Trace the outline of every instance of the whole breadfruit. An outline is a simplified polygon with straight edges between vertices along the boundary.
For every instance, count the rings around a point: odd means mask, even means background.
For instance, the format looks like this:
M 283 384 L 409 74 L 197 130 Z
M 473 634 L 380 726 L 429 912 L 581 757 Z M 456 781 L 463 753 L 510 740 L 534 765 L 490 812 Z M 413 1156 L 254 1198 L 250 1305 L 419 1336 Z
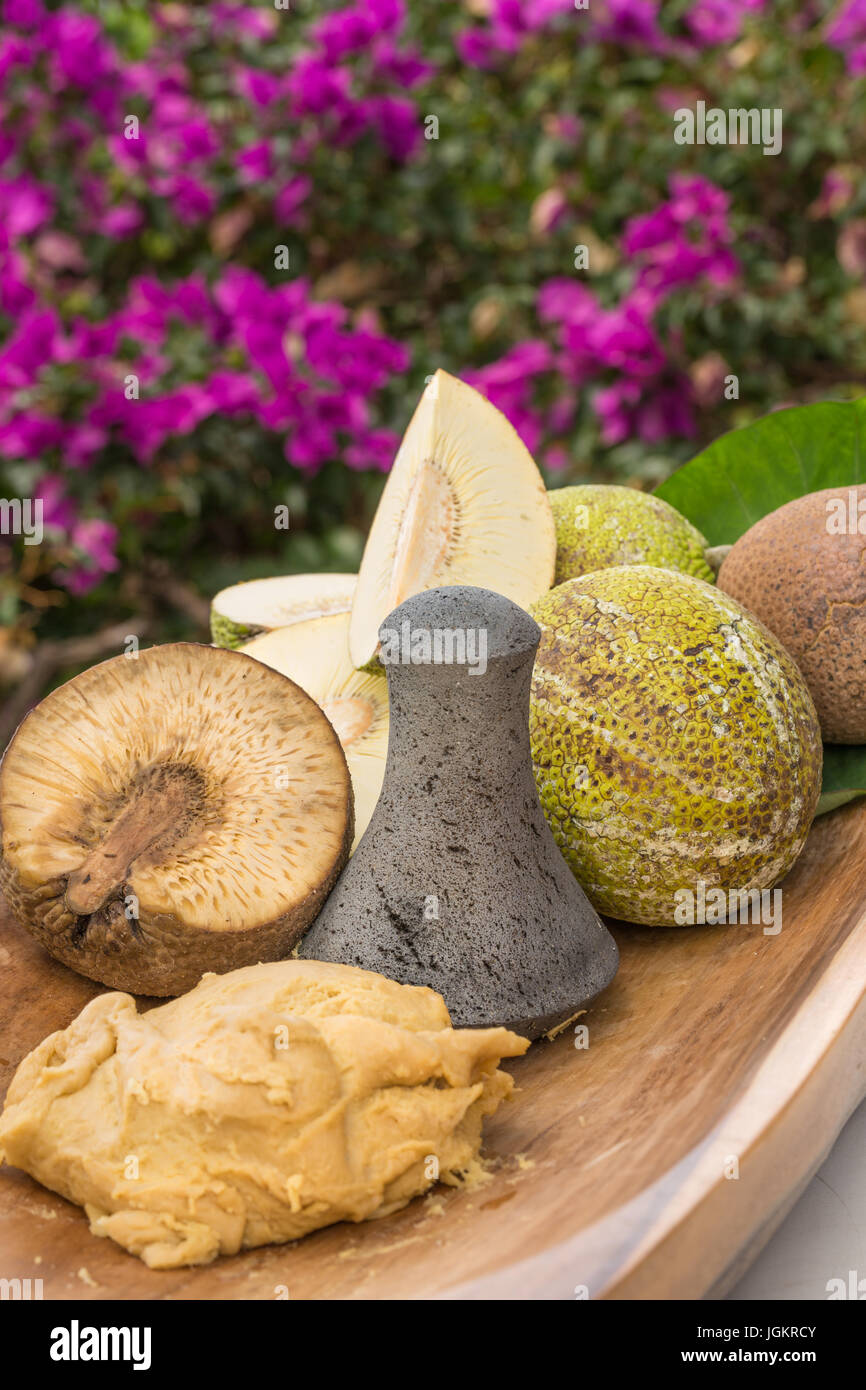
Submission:
M 789 502 L 760 520 L 737 541 L 722 564 L 717 584 L 755 614 L 778 637 L 799 666 L 812 694 L 825 742 L 849 744 L 866 742 L 866 486 L 826 489 Z
M 532 610 L 543 633 L 533 676 L 530 729 L 538 793 L 556 842 L 596 908 L 613 917 L 654 926 L 677 925 L 678 894 L 706 887 L 742 891 L 769 888 L 789 870 L 802 849 L 819 797 L 822 766 L 820 731 L 809 692 L 792 659 L 774 637 L 731 598 L 699 579 L 647 565 L 600 570 L 552 589 Z
M 689 573 L 712 583 L 714 574 L 705 556 L 707 541 L 693 525 L 663 499 L 625 486 L 588 484 L 559 488 L 549 493 L 556 528 L 557 546 L 555 584 L 604 568 L 622 565 L 648 564 Z

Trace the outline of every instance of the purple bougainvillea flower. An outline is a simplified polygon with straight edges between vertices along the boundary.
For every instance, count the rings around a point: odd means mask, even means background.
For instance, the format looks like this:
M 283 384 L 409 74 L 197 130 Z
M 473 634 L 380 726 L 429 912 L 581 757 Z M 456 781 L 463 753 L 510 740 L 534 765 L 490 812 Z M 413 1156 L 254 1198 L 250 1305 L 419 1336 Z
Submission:
M 184 162 L 209 159 L 220 149 L 220 142 L 215 132 L 207 121 L 200 117 L 183 122 L 175 132 L 180 159 Z
M 866 72 L 866 0 L 848 0 L 836 12 L 829 22 L 826 33 L 828 43 L 844 52 L 848 72 L 855 76 L 859 76 Z
M 373 50 L 373 73 L 377 79 L 392 82 L 405 89 L 410 89 L 427 79 L 435 70 L 434 65 L 425 61 L 415 49 L 400 49 L 388 38 L 378 41 Z
M 207 219 L 212 213 L 216 200 L 215 193 L 199 179 L 186 175 L 179 175 L 158 183 L 155 191 L 161 192 L 170 198 L 179 220 L 184 223 L 193 224 Z
M 0 353 L 0 388 L 13 389 L 30 386 L 45 363 L 53 360 L 60 332 L 59 320 L 54 310 L 40 309 L 32 310 L 21 316 L 14 331 Z
M 63 481 L 58 475 L 48 474 L 41 479 L 35 488 L 35 497 L 42 502 L 44 526 L 66 533 L 71 529 L 76 517 L 75 505 L 66 494 Z
M 76 521 L 70 533 L 71 544 L 84 555 L 84 562 L 81 566 L 62 572 L 61 581 L 68 590 L 77 596 L 87 593 L 109 573 L 115 572 L 120 566 L 116 553 L 118 538 L 117 527 L 104 520 L 94 518 Z
M 29 41 L 15 34 L 0 35 L 0 81 L 4 80 L 8 72 L 16 66 L 26 67 L 33 61 L 33 46 Z
M 858 41 L 866 36 L 866 0 L 846 0 L 836 11 L 828 23 L 827 34 L 828 41 L 832 44 L 841 46 L 851 41 Z
M 853 198 L 856 186 L 850 171 L 844 168 L 836 168 L 828 171 L 824 176 L 818 198 L 811 204 L 808 210 L 812 218 L 832 217 L 847 207 Z
M 405 161 L 410 157 L 420 138 L 420 130 L 417 111 L 413 103 L 407 99 L 394 96 L 384 96 L 371 99 L 368 106 L 386 149 L 396 160 Z
M 282 79 L 264 70 L 253 68 L 238 68 L 235 73 L 234 80 L 235 88 L 242 97 L 257 107 L 264 109 L 270 106 L 279 99 L 283 91 L 284 84 Z
M 28 235 L 43 225 L 51 216 L 54 209 L 54 196 L 51 190 L 43 186 L 27 174 L 17 178 L 0 182 L 0 218 L 9 237 L 15 239 Z
M 136 204 L 124 203 L 108 209 L 97 217 L 94 222 L 94 229 L 102 235 L 121 240 L 133 235 L 140 229 L 144 222 L 143 210 Z
M 29 461 L 57 447 L 63 438 L 64 430 L 60 421 L 37 411 L 22 411 L 0 424 L 0 454 L 11 460 Z
M 634 218 L 626 225 L 622 249 L 640 262 L 641 271 L 638 283 L 660 295 L 679 285 L 705 278 L 720 287 L 731 284 L 739 272 L 739 263 L 729 248 L 733 236 L 727 218 L 729 200 L 724 192 L 700 176 L 673 175 L 670 182 L 671 198 L 651 213 Z
M 214 373 L 205 384 L 206 389 L 214 409 L 226 413 L 231 413 L 254 410 L 260 402 L 261 393 L 255 378 L 247 373 L 228 371 L 220 371 Z
M 308 176 L 299 174 L 290 179 L 276 195 L 274 202 L 274 209 L 278 218 L 286 224 L 291 225 L 301 207 L 311 194 L 313 186 L 312 181 Z
M 2 11 L 2 18 L 3 22 L 18 28 L 28 30 L 37 29 L 45 18 L 45 9 L 40 0 L 3 0 Z
M 286 81 L 286 87 L 295 115 L 322 114 L 341 107 L 348 99 L 352 76 L 347 70 L 333 67 L 320 55 L 311 53 L 302 56 L 293 68 Z
M 104 39 L 101 26 L 97 18 L 69 8 L 64 8 L 50 15 L 45 31 L 48 37 L 53 71 L 62 81 L 83 89 L 94 95 L 100 86 L 109 85 L 116 74 L 116 63 L 112 47 Z
M 380 29 L 376 16 L 368 6 L 357 5 L 330 14 L 312 26 L 312 36 L 320 46 L 327 61 L 335 64 L 347 55 L 367 48 Z
M 399 444 L 399 437 L 391 431 L 379 429 L 362 431 L 346 448 L 341 456 L 348 467 L 357 470 L 373 469 L 386 473 L 393 463 Z
M 274 169 L 273 147 L 269 140 L 260 140 L 239 151 L 237 157 L 237 162 L 242 180 L 249 183 L 264 182 L 272 176 Z
M 211 6 L 216 28 L 224 28 L 242 36 L 258 39 L 267 39 L 275 32 L 278 21 L 275 11 L 253 6 L 245 6 L 226 3 L 218 3 Z
M 597 19 L 594 32 L 596 38 L 624 45 L 642 45 L 653 50 L 661 51 L 669 47 L 669 41 L 659 25 L 659 0 L 598 0 L 593 9 L 596 13 L 600 10 L 600 15 Z
M 700 43 L 706 46 L 731 43 L 739 37 L 746 14 L 762 10 L 766 0 L 697 0 L 685 14 L 685 22 L 693 37 Z
M 537 314 L 542 322 L 565 322 L 581 325 L 591 323 L 601 311 L 595 295 L 581 282 L 563 277 L 558 277 L 544 283 L 539 290 L 536 301 Z

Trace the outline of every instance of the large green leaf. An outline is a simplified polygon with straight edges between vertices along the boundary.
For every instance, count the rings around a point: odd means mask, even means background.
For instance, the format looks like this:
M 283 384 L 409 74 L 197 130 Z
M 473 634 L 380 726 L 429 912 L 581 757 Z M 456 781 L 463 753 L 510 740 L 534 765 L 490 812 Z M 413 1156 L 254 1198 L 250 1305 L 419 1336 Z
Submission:
M 759 519 L 794 498 L 830 487 L 842 487 L 866 481 L 866 396 L 852 402 L 826 402 L 781 410 L 721 437 L 660 485 L 656 492 L 689 519 L 715 545 L 732 543 Z
M 714 546 L 732 543 L 760 518 L 797 497 L 833 486 L 842 488 L 866 481 L 866 396 L 853 402 L 825 402 L 779 411 L 721 437 L 659 486 L 656 492 L 690 520 Z M 825 814 L 866 792 L 866 746 L 825 746 L 823 785 L 817 814 Z
M 842 805 L 858 796 L 866 794 L 866 745 L 825 745 L 822 790 L 816 815 L 821 815 Z

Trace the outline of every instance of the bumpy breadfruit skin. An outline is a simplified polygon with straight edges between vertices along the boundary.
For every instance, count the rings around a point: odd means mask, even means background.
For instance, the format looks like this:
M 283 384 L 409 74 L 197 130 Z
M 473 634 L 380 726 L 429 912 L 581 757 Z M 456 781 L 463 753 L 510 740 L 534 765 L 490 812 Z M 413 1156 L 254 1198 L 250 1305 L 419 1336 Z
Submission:
M 259 626 L 235 622 L 219 613 L 212 606 L 210 614 L 210 626 L 213 643 L 218 647 L 235 650 L 262 633 L 268 630 Z
M 781 641 L 801 669 L 813 697 L 824 738 L 828 743 L 866 743 L 866 484 L 857 487 L 826 489 L 792 501 L 761 519 L 737 541 L 721 566 L 718 585 L 753 612 Z M 828 530 L 828 503 L 841 503 L 847 524 L 842 532 Z M 857 506 L 863 506 L 863 533 L 848 524 L 849 496 L 853 492 Z
M 822 750 L 816 713 L 801 674 L 777 640 L 734 601 L 703 581 L 652 566 L 605 569 L 556 587 L 532 609 L 543 633 L 533 677 L 530 729 L 538 793 L 558 846 L 597 909 L 615 918 L 651 925 L 676 925 L 677 891 L 697 886 L 744 890 L 771 887 L 789 870 L 802 849 L 820 794 Z
M 611 485 L 578 485 L 554 490 L 549 495 L 557 533 L 556 585 L 586 573 L 618 565 L 646 564 L 681 571 L 710 582 L 714 580 L 713 572 L 705 558 L 707 541 L 691 523 L 661 498 L 626 487 Z

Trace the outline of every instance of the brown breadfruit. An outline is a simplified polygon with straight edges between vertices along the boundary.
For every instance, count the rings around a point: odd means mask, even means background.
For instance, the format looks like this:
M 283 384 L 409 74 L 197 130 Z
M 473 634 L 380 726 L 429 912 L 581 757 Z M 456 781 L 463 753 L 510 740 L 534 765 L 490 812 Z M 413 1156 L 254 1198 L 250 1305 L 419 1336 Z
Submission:
M 826 489 L 792 501 L 761 519 L 737 541 L 725 559 L 718 575 L 718 586 L 754 613 L 781 641 L 802 671 L 814 701 L 825 742 L 846 744 L 866 742 L 866 486 Z
M 17 918 L 50 953 L 82 974 L 119 989 L 165 997 L 192 988 L 207 970 L 217 973 L 286 956 L 318 911 L 348 856 L 353 833 L 353 802 L 348 768 L 339 740 L 323 712 L 293 681 L 244 654 L 180 642 L 111 659 L 79 675 L 47 696 L 22 722 L 0 765 L 0 883 Z

